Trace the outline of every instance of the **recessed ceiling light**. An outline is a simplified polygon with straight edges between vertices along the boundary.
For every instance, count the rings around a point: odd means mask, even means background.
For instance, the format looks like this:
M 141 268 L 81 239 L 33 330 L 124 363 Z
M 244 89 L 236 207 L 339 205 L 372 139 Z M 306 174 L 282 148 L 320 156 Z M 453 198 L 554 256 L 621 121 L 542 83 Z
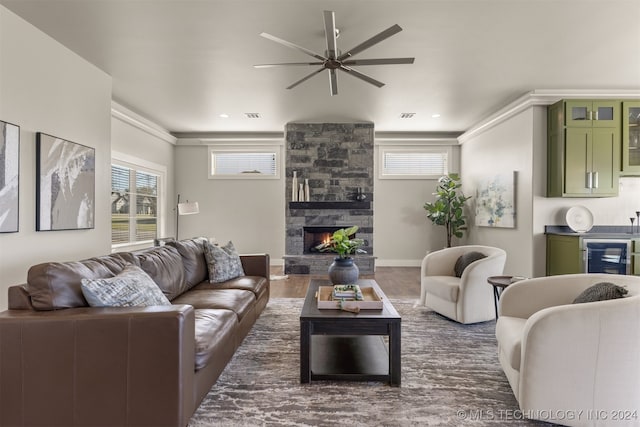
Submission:
M 403 119 L 409 119 L 414 117 L 415 113 L 400 113 L 400 118 Z
M 437 113 L 435 113 L 430 116 L 433 118 L 437 118 L 441 117 L 441 114 Z
M 219 114 L 219 117 L 222 118 L 229 118 L 230 116 L 230 115 L 226 113 Z
M 244 113 L 246 117 L 246 118 L 253 119 L 259 119 L 260 117 L 260 113 Z

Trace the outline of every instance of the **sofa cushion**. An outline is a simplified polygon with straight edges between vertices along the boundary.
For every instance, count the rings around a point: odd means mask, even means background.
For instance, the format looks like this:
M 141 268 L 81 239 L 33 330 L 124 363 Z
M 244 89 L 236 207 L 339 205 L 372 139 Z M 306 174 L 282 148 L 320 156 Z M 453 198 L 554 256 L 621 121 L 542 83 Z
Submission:
M 456 302 L 458 299 L 460 283 L 461 279 L 453 276 L 429 276 L 424 279 L 429 281 L 429 288 L 428 292 L 433 294 L 447 301 Z
M 465 269 L 472 263 L 480 259 L 486 258 L 486 255 L 476 251 L 471 251 L 460 256 L 457 260 L 454 267 L 454 272 L 456 277 L 461 277 Z
M 118 253 L 114 254 L 80 261 L 64 262 L 51 262 L 34 265 L 28 271 L 26 289 L 30 297 L 34 310 L 51 310 L 87 306 L 88 304 L 82 293 L 81 282 L 82 278 L 93 279 L 112 277 L 118 273 L 129 263 L 135 263 L 135 259 L 128 253 Z
M 208 279 L 208 270 L 206 260 L 204 254 L 204 245 L 207 241 L 206 237 L 176 241 L 170 241 L 165 244 L 175 247 L 181 256 L 184 267 L 184 278 L 187 290 L 200 283 Z
M 222 352 L 217 347 L 228 345 L 227 346 L 233 345 L 234 341 L 233 334 L 238 321 L 234 312 L 230 310 L 216 309 L 195 309 L 195 369 L 196 371 L 206 366 L 213 357 Z
M 81 281 L 81 288 L 84 295 L 90 306 L 95 307 L 123 307 L 167 305 L 171 304 L 154 281 L 140 268 L 140 267 L 130 264 L 114 277 L 97 279 L 89 279 L 83 278 Z
M 267 288 L 268 282 L 266 278 L 258 276 L 242 276 L 220 283 L 212 284 L 207 281 L 201 283 L 193 288 L 195 290 L 218 289 L 234 289 L 247 290 L 253 292 L 257 299 Z
M 240 276 L 244 276 L 244 273 L 241 260 L 232 242 L 230 240 L 225 246 L 217 246 L 207 242 L 204 247 L 204 252 L 209 274 L 209 281 L 212 283 L 220 283 Z
M 500 316 L 496 324 L 496 336 L 502 352 L 504 353 L 512 368 L 519 371 L 520 369 L 522 342 L 525 324 L 527 319 L 507 316 Z
M 622 298 L 628 293 L 628 290 L 622 287 L 609 282 L 601 282 L 593 285 L 586 289 L 577 297 L 573 301 L 574 304 L 600 301 Z
M 155 247 L 145 250 L 133 252 L 138 264 L 153 280 L 163 292 L 168 299 L 172 300 L 182 293 L 186 290 L 186 286 L 184 278 L 184 269 L 181 256 L 176 248 L 171 246 L 166 245 L 159 247 Z
M 235 312 L 240 322 L 252 309 L 256 300 L 253 292 L 244 290 L 228 289 L 196 290 L 192 289 L 173 300 L 172 303 L 177 304 L 186 304 L 191 305 L 196 309 L 226 309 Z

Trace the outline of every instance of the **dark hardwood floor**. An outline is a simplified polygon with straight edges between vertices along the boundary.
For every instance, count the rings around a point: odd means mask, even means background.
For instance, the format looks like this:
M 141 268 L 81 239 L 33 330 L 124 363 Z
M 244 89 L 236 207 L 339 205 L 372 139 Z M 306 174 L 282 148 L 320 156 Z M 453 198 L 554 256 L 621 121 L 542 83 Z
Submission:
M 405 299 L 414 298 L 419 298 L 420 294 L 420 267 L 377 267 L 374 275 L 362 275 L 361 278 L 375 279 L 388 298 L 401 298 Z M 326 275 L 288 275 L 286 279 L 271 281 L 271 298 L 303 298 L 305 297 L 310 278 L 326 278 Z M 283 267 L 272 267 L 271 272 L 272 276 L 284 276 Z

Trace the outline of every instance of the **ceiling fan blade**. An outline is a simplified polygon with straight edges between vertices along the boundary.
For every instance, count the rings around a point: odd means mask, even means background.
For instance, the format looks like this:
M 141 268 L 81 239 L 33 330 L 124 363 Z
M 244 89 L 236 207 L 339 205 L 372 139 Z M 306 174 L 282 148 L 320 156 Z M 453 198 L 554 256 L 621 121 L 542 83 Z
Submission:
M 385 58 L 381 59 L 358 59 L 348 60 L 342 61 L 342 64 L 347 66 L 356 65 L 354 66 L 367 65 L 378 65 L 401 64 L 413 64 L 415 59 L 416 58 Z
M 257 64 L 252 66 L 255 68 L 268 68 L 272 67 L 289 66 L 300 66 L 319 65 L 323 65 L 323 62 L 300 62 L 298 63 L 283 63 L 261 64 Z
M 268 39 L 293 49 L 301 51 L 321 61 L 326 61 L 324 60 L 328 59 L 310 50 L 295 44 L 263 32 L 259 35 Z
M 370 47 L 401 31 L 402 31 L 402 28 L 396 24 L 381 32 L 360 44 L 341 55 L 337 58 L 340 62 L 346 58 L 353 56 Z
M 291 89 L 302 83 L 307 80 L 319 73 L 323 71 L 326 68 L 322 67 L 317 70 L 316 70 L 299 80 L 287 87 L 286 89 Z
M 330 79 L 329 81 L 331 94 L 332 96 L 338 94 L 337 83 L 337 74 L 335 69 L 329 69 Z
M 385 85 L 385 83 L 383 83 L 365 74 L 355 70 L 356 69 L 354 69 L 343 65 L 339 68 L 351 75 L 367 82 L 379 88 Z
M 336 59 L 337 55 L 336 36 L 335 19 L 335 15 L 333 11 L 324 11 L 324 17 L 325 33 L 327 48 L 327 56 L 331 59 Z

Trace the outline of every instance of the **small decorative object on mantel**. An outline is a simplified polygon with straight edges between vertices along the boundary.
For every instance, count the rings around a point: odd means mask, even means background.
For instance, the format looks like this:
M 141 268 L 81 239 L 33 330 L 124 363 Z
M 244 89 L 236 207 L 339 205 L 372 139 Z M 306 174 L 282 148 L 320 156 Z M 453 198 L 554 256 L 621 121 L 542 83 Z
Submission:
M 299 184 L 298 197 L 298 201 L 302 202 L 305 201 L 304 185 L 301 183 Z
M 358 187 L 357 190 L 356 194 L 355 199 L 360 202 L 365 201 L 367 196 L 366 195 L 361 187 Z
M 328 241 L 316 246 L 316 249 L 321 252 L 333 252 L 338 254 L 334 261 L 329 267 L 328 271 L 331 281 L 334 285 L 355 283 L 359 275 L 359 269 L 351 256 L 358 253 L 367 253 L 361 248 L 365 243 L 363 239 L 351 238 L 359 230 L 357 226 L 336 230 Z
M 305 197 L 304 201 L 309 202 L 310 200 L 310 193 L 309 182 L 307 178 L 305 178 L 304 191 Z
M 292 197 L 291 201 L 294 202 L 298 201 L 298 186 L 297 171 L 293 171 L 292 186 Z

